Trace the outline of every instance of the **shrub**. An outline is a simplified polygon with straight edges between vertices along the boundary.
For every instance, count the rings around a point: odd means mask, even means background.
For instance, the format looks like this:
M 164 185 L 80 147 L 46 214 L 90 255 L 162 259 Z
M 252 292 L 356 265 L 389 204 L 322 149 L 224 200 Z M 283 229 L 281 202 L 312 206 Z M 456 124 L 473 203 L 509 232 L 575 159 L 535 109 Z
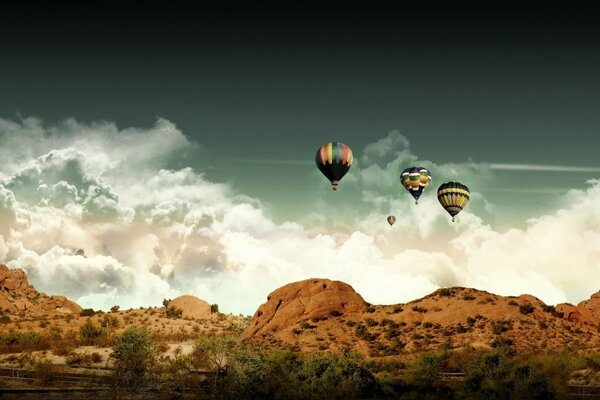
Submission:
M 171 300 L 172 299 L 163 299 L 162 304 L 165 308 L 169 306 L 168 305 Z
M 508 305 L 514 306 L 518 306 L 518 303 L 516 301 L 512 300 L 511 299 L 508 303 Z
M 343 313 L 337 310 L 332 310 L 329 314 L 330 316 L 335 317 L 339 317 L 343 315 Z
M 379 325 L 379 323 L 375 320 L 372 318 L 365 318 L 365 324 L 366 322 L 367 326 L 372 327 Z
M 115 305 L 109 309 L 111 310 L 110 311 L 113 313 L 115 313 L 119 311 L 120 307 L 121 306 Z
M 464 296 L 463 294 L 463 300 L 468 301 L 475 300 L 475 297 L 473 295 L 469 294 L 465 294 Z
M 115 359 L 114 368 L 114 374 L 115 384 L 119 387 L 136 388 L 146 380 L 146 376 L 152 365 L 155 355 L 153 343 L 147 330 L 139 328 L 129 328 L 116 338 L 113 353 Z
M 112 315 L 105 314 L 102 320 L 101 321 L 101 326 L 109 330 L 115 329 L 120 327 L 120 323 L 119 319 L 115 316 L 110 316 Z
M 211 307 L 211 313 L 219 313 L 219 308 L 218 304 L 212 304 Z
M 428 321 L 426 322 L 425 322 L 421 325 L 425 328 L 428 329 L 433 327 L 433 323 Z
M 72 367 L 75 366 L 86 365 L 90 365 L 92 362 L 91 355 L 89 354 L 77 353 L 74 352 L 69 354 L 66 358 L 66 364 Z
M 183 310 L 180 309 L 175 307 L 169 307 L 166 309 L 166 313 L 167 317 L 174 318 L 176 318 L 177 319 L 182 317 Z
M 495 339 L 490 345 L 494 348 L 509 347 L 513 345 L 513 341 L 511 339 L 505 338 L 497 338 L 499 339 Z
M 525 315 L 533 313 L 535 309 L 531 304 L 524 304 L 519 306 L 519 311 L 523 314 Z
M 11 322 L 11 320 L 9 316 L 5 314 L 1 314 L 0 317 L 0 324 L 6 324 Z
M 371 306 L 373 305 L 369 305 L 365 308 L 365 312 L 368 313 L 372 313 L 376 311 L 375 307 Z
M 357 325 L 355 329 L 355 334 L 359 337 L 367 341 L 371 342 L 375 340 L 379 335 L 377 334 L 370 333 L 364 325 Z
M 442 288 L 444 289 L 440 289 L 439 294 L 442 297 L 448 297 L 452 295 L 453 293 L 450 289 L 446 288 Z
M 427 313 L 428 310 L 426 308 L 418 306 L 413 306 L 412 309 L 413 311 L 421 313 Z
M 393 313 L 399 313 L 403 312 L 403 307 L 399 306 L 395 306 L 393 310 Z
M 478 398 L 485 398 L 490 400 L 511 399 L 524 399 L 545 400 L 563 398 L 564 390 L 568 376 L 564 367 L 548 366 L 526 359 L 522 360 L 513 359 L 504 347 L 474 358 L 467 368 L 463 386 L 469 399 L 468 394 L 474 395 Z
M 195 342 L 193 350 L 190 356 L 193 364 L 197 368 L 207 368 L 210 370 L 220 373 L 225 372 L 228 356 L 232 351 L 237 341 L 235 337 L 224 335 L 220 335 L 216 336 L 202 336 Z
M 5 353 L 20 352 L 25 351 L 42 350 L 50 348 L 50 344 L 48 338 L 39 333 L 28 331 L 30 332 L 0 332 L 0 352 Z
M 91 308 L 86 308 L 88 309 L 84 309 L 80 312 L 80 316 L 85 317 L 94 316 L 96 312 Z
M 82 344 L 87 345 L 92 345 L 97 344 L 98 341 L 105 336 L 105 331 L 88 320 L 87 322 L 80 327 L 80 340 Z
M 102 357 L 101 354 L 97 353 L 98 352 L 93 352 L 90 356 L 92 364 L 93 363 L 98 363 L 102 361 Z
M 305 321 L 300 324 L 300 325 L 302 329 L 312 329 L 316 328 L 316 326 L 309 323 Z

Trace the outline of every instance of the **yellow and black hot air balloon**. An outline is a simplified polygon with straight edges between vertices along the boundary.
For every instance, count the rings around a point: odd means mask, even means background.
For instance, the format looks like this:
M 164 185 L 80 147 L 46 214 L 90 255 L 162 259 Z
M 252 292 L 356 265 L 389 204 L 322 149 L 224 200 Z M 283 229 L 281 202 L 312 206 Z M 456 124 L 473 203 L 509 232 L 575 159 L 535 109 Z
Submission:
M 333 190 L 337 190 L 337 186 L 342 177 L 348 172 L 353 161 L 353 156 L 351 148 L 343 143 L 335 142 L 324 143 L 317 151 L 315 158 L 316 163 L 320 171 L 330 180 Z
M 396 217 L 392 215 L 391 215 L 387 217 L 387 221 L 391 227 L 396 221 Z
M 452 221 L 455 222 L 455 216 L 468 204 L 470 197 L 469 189 L 464 185 L 458 182 L 451 182 L 453 181 L 442 184 L 438 189 L 437 194 L 439 202 L 452 217 Z

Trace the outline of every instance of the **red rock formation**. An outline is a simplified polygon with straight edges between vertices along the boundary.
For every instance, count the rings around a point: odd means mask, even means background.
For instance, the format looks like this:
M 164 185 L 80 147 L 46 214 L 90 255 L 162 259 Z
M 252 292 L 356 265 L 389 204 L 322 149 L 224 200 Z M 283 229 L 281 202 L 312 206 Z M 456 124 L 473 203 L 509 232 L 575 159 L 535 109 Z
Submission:
M 356 312 L 361 311 L 365 306 L 365 300 L 349 285 L 339 281 L 333 281 L 326 279 L 310 279 L 288 284 L 272 292 L 267 298 L 267 302 L 260 306 L 254 316 L 252 324 L 243 334 L 243 339 L 258 335 L 264 336 L 267 332 L 291 325 L 301 319 L 327 315 L 334 310 L 341 313 Z
M 0 309 L 10 313 L 17 312 L 24 312 L 32 314 L 43 314 L 59 312 L 62 313 L 78 313 L 83 309 L 78 305 L 62 296 L 49 296 L 36 290 L 33 286 L 29 284 L 25 272 L 21 269 L 9 269 L 6 265 L 0 264 Z

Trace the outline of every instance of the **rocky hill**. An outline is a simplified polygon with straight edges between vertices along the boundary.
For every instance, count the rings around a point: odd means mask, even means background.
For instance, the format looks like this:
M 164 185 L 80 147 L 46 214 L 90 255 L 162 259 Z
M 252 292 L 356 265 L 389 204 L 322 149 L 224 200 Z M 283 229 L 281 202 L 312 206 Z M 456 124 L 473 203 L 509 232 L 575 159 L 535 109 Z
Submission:
M 181 311 L 181 315 L 183 318 L 198 319 L 198 320 L 211 318 L 211 307 L 209 303 L 194 296 L 190 295 L 184 295 L 169 301 L 166 307 L 169 308 L 173 308 Z
M 457 287 L 440 289 L 422 298 L 405 304 L 387 305 L 370 305 L 346 283 L 321 279 L 310 279 L 289 284 L 271 293 L 264 304 L 259 307 L 243 336 L 243 340 L 259 342 L 270 348 L 289 348 L 303 352 L 319 350 L 336 350 L 348 348 L 370 356 L 410 355 L 425 350 L 471 346 L 483 348 L 509 344 L 517 351 L 530 352 L 546 349 L 560 350 L 568 346 L 576 348 L 591 348 L 600 346 L 600 334 L 597 327 L 600 322 L 600 292 L 576 306 L 567 304 L 550 306 L 533 296 L 504 297 L 476 289 Z
M 36 290 L 28 281 L 25 272 L 20 269 L 9 269 L 6 265 L 0 264 L 0 310 L 12 313 L 23 312 L 27 314 L 34 315 L 53 314 L 57 313 L 66 314 L 78 314 L 83 309 L 77 304 L 69 300 L 63 296 L 49 296 Z

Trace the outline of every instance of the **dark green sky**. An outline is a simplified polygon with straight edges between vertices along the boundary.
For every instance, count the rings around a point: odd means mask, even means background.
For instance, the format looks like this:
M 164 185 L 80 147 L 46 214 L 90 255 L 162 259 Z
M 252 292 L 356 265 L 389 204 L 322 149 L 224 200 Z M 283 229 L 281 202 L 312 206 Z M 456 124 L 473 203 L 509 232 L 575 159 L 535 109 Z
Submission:
M 211 180 L 232 182 L 240 192 L 266 200 L 277 220 L 294 208 L 299 215 L 309 210 L 305 197 L 317 192 L 312 166 L 260 163 L 264 160 L 312 160 L 317 147 L 325 141 L 338 140 L 349 144 L 360 158 L 360 150 L 396 128 L 410 140 L 412 153 L 437 163 L 483 162 L 600 167 L 597 150 L 600 145 L 600 39 L 596 22 L 586 8 L 572 4 L 569 9 L 497 2 L 481 5 L 440 6 L 430 1 L 399 10 L 375 3 L 367 7 L 340 2 L 308 3 L 289 8 L 263 3 L 243 7 L 232 2 L 204 2 L 198 11 L 174 1 L 156 8 L 141 5 L 128 7 L 111 2 L 100 5 L 47 5 L 43 3 L 3 2 L 0 6 L 0 117 L 37 116 L 50 123 L 72 116 L 81 121 L 110 120 L 121 126 L 151 126 L 159 115 L 173 122 L 189 137 L 201 143 L 204 150 L 181 163 L 206 171 Z M 554 188 L 561 193 L 568 187 L 582 188 L 586 179 L 600 177 L 598 172 L 563 173 L 499 171 L 495 180 L 479 190 L 499 206 L 498 222 L 521 220 L 553 208 L 555 197 L 546 193 Z M 521 194 L 517 203 L 514 193 L 499 193 L 497 188 L 539 191 Z

